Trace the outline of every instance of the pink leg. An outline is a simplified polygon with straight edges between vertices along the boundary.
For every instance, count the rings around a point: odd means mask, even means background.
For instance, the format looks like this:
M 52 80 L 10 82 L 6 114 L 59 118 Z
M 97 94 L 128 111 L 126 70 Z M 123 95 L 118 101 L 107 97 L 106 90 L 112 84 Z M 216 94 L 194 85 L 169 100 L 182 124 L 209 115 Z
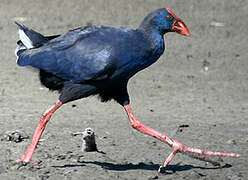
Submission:
M 166 167 L 172 160 L 176 154 L 177 153 L 184 153 L 190 156 L 191 157 L 204 161 L 209 162 L 215 165 L 217 164 L 217 163 L 203 156 L 214 156 L 233 157 L 239 157 L 239 155 L 238 154 L 222 152 L 203 151 L 199 149 L 195 148 L 191 148 L 184 145 L 180 142 L 176 140 L 172 139 L 165 135 L 149 127 L 142 124 L 134 115 L 131 109 L 129 104 L 128 104 L 124 106 L 132 127 L 145 134 L 147 134 L 158 139 L 167 144 L 173 149 L 173 151 L 165 160 L 164 164 L 159 169 L 159 171 L 162 167 Z
M 62 106 L 62 102 L 61 101 L 57 101 L 53 106 L 43 113 L 42 117 L 41 118 L 33 136 L 33 137 L 32 141 L 27 149 L 25 154 L 21 157 L 23 158 L 17 160 L 17 162 L 30 162 L 33 154 L 36 148 L 42 134 L 48 121 L 49 121 L 53 113 L 61 106 Z

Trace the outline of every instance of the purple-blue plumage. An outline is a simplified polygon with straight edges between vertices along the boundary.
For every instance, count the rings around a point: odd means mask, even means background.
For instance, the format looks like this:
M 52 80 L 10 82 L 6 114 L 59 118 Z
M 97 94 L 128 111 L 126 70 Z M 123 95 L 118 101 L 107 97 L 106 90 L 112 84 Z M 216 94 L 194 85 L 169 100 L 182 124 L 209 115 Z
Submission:
M 147 67 L 156 61 L 164 53 L 164 40 L 163 36 L 166 32 L 170 32 L 175 19 L 164 9 L 159 9 L 149 14 L 143 21 L 137 30 L 120 27 L 91 26 L 75 29 L 59 36 L 54 36 L 54 38 L 45 37 L 34 31 L 26 28 L 27 34 L 32 34 L 28 36 L 32 43 L 32 37 L 37 37 L 41 38 L 40 43 L 34 43 L 40 45 L 30 49 L 27 48 L 18 53 L 18 58 L 17 63 L 21 66 L 31 66 L 40 69 L 40 77 L 41 83 L 52 90 L 59 90 L 61 93 L 60 99 L 63 103 L 98 93 L 104 102 L 113 98 L 122 105 L 129 102 L 128 96 L 126 88 L 128 80 L 139 71 Z M 17 25 L 22 29 L 22 25 Z

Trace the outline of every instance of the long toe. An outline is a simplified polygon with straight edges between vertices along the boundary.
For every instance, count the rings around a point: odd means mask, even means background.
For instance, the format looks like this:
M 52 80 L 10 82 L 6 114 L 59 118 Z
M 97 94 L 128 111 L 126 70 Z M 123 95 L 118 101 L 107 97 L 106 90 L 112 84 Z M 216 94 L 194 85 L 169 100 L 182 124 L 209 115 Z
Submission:
M 228 157 L 235 157 L 233 158 L 239 157 L 239 155 L 234 153 L 220 152 L 208 151 L 204 151 L 200 149 L 196 148 L 192 148 L 184 145 L 180 142 L 176 140 L 172 140 L 173 142 L 172 146 L 173 152 L 169 154 L 169 155 L 165 160 L 162 166 L 161 165 L 158 171 L 160 172 L 161 168 L 165 168 L 172 160 L 175 157 L 176 153 L 182 153 L 189 156 L 190 157 L 206 162 L 210 163 L 215 166 L 219 166 L 221 164 L 208 158 L 207 156 L 211 156 Z

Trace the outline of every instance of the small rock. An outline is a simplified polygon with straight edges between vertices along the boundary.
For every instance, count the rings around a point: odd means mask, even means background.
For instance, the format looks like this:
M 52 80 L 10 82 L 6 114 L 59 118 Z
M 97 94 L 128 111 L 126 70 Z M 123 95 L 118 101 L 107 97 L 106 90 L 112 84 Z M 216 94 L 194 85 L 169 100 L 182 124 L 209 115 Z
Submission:
M 225 143 L 229 144 L 233 144 L 236 145 L 237 144 L 236 140 L 232 139 L 229 140 Z
M 204 60 L 202 64 L 202 67 L 205 72 L 207 72 L 209 69 L 210 62 L 209 62 L 206 60 Z
M 64 154 L 60 154 L 62 155 L 57 155 L 56 158 L 56 160 L 65 160 L 66 159 L 66 155 Z
M 0 136 L 0 140 L 3 141 L 12 141 L 17 143 L 21 142 L 25 139 L 29 139 L 29 136 L 25 133 L 18 130 L 13 130 L 15 131 L 7 131 L 1 135 Z

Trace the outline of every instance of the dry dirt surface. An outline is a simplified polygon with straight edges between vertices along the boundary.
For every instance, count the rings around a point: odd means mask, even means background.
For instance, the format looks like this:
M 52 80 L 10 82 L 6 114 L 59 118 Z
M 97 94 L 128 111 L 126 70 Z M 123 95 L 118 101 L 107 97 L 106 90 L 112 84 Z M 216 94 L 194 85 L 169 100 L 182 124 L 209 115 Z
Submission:
M 248 49 L 247 36 L 248 2 L 244 0 L 151 0 L 127 0 L 123 1 L 111 0 L 52 0 L 35 1 L 31 0 L 0 0 L 0 60 L 1 64 L 0 79 L 1 84 L 0 89 L 0 180 L 16 179 L 20 180 L 29 179 L 55 180 L 70 179 L 74 180 L 109 179 L 145 180 L 150 179 L 185 179 L 194 180 L 203 179 L 243 180 L 248 179 L 248 74 Z M 122 107 L 112 101 L 108 103 L 100 103 L 96 97 L 79 100 L 65 105 L 55 113 L 45 130 L 31 163 L 24 167 L 14 162 L 23 155 L 30 141 L 42 113 L 57 100 L 58 96 L 57 92 L 50 92 L 39 84 L 37 72 L 29 71 L 16 65 L 14 51 L 18 37 L 17 28 L 13 21 L 20 22 L 46 35 L 60 34 L 74 28 L 90 24 L 99 25 L 137 27 L 144 17 L 151 11 L 162 7 L 170 7 L 187 25 L 191 33 L 191 37 L 185 37 L 172 33 L 166 35 L 166 51 L 157 63 L 139 73 L 130 80 L 128 88 L 131 96 L 131 105 L 136 115 L 143 123 L 156 129 L 190 146 L 211 150 L 232 152 L 241 154 L 239 158 L 213 158 L 222 164 L 218 167 L 178 154 L 165 171 L 158 174 L 157 170 L 171 150 L 167 145 L 132 129 Z M 89 126 L 95 130 L 97 146 L 101 153 L 91 152 L 81 152 L 82 136 L 72 136 L 73 133 L 82 131 Z

